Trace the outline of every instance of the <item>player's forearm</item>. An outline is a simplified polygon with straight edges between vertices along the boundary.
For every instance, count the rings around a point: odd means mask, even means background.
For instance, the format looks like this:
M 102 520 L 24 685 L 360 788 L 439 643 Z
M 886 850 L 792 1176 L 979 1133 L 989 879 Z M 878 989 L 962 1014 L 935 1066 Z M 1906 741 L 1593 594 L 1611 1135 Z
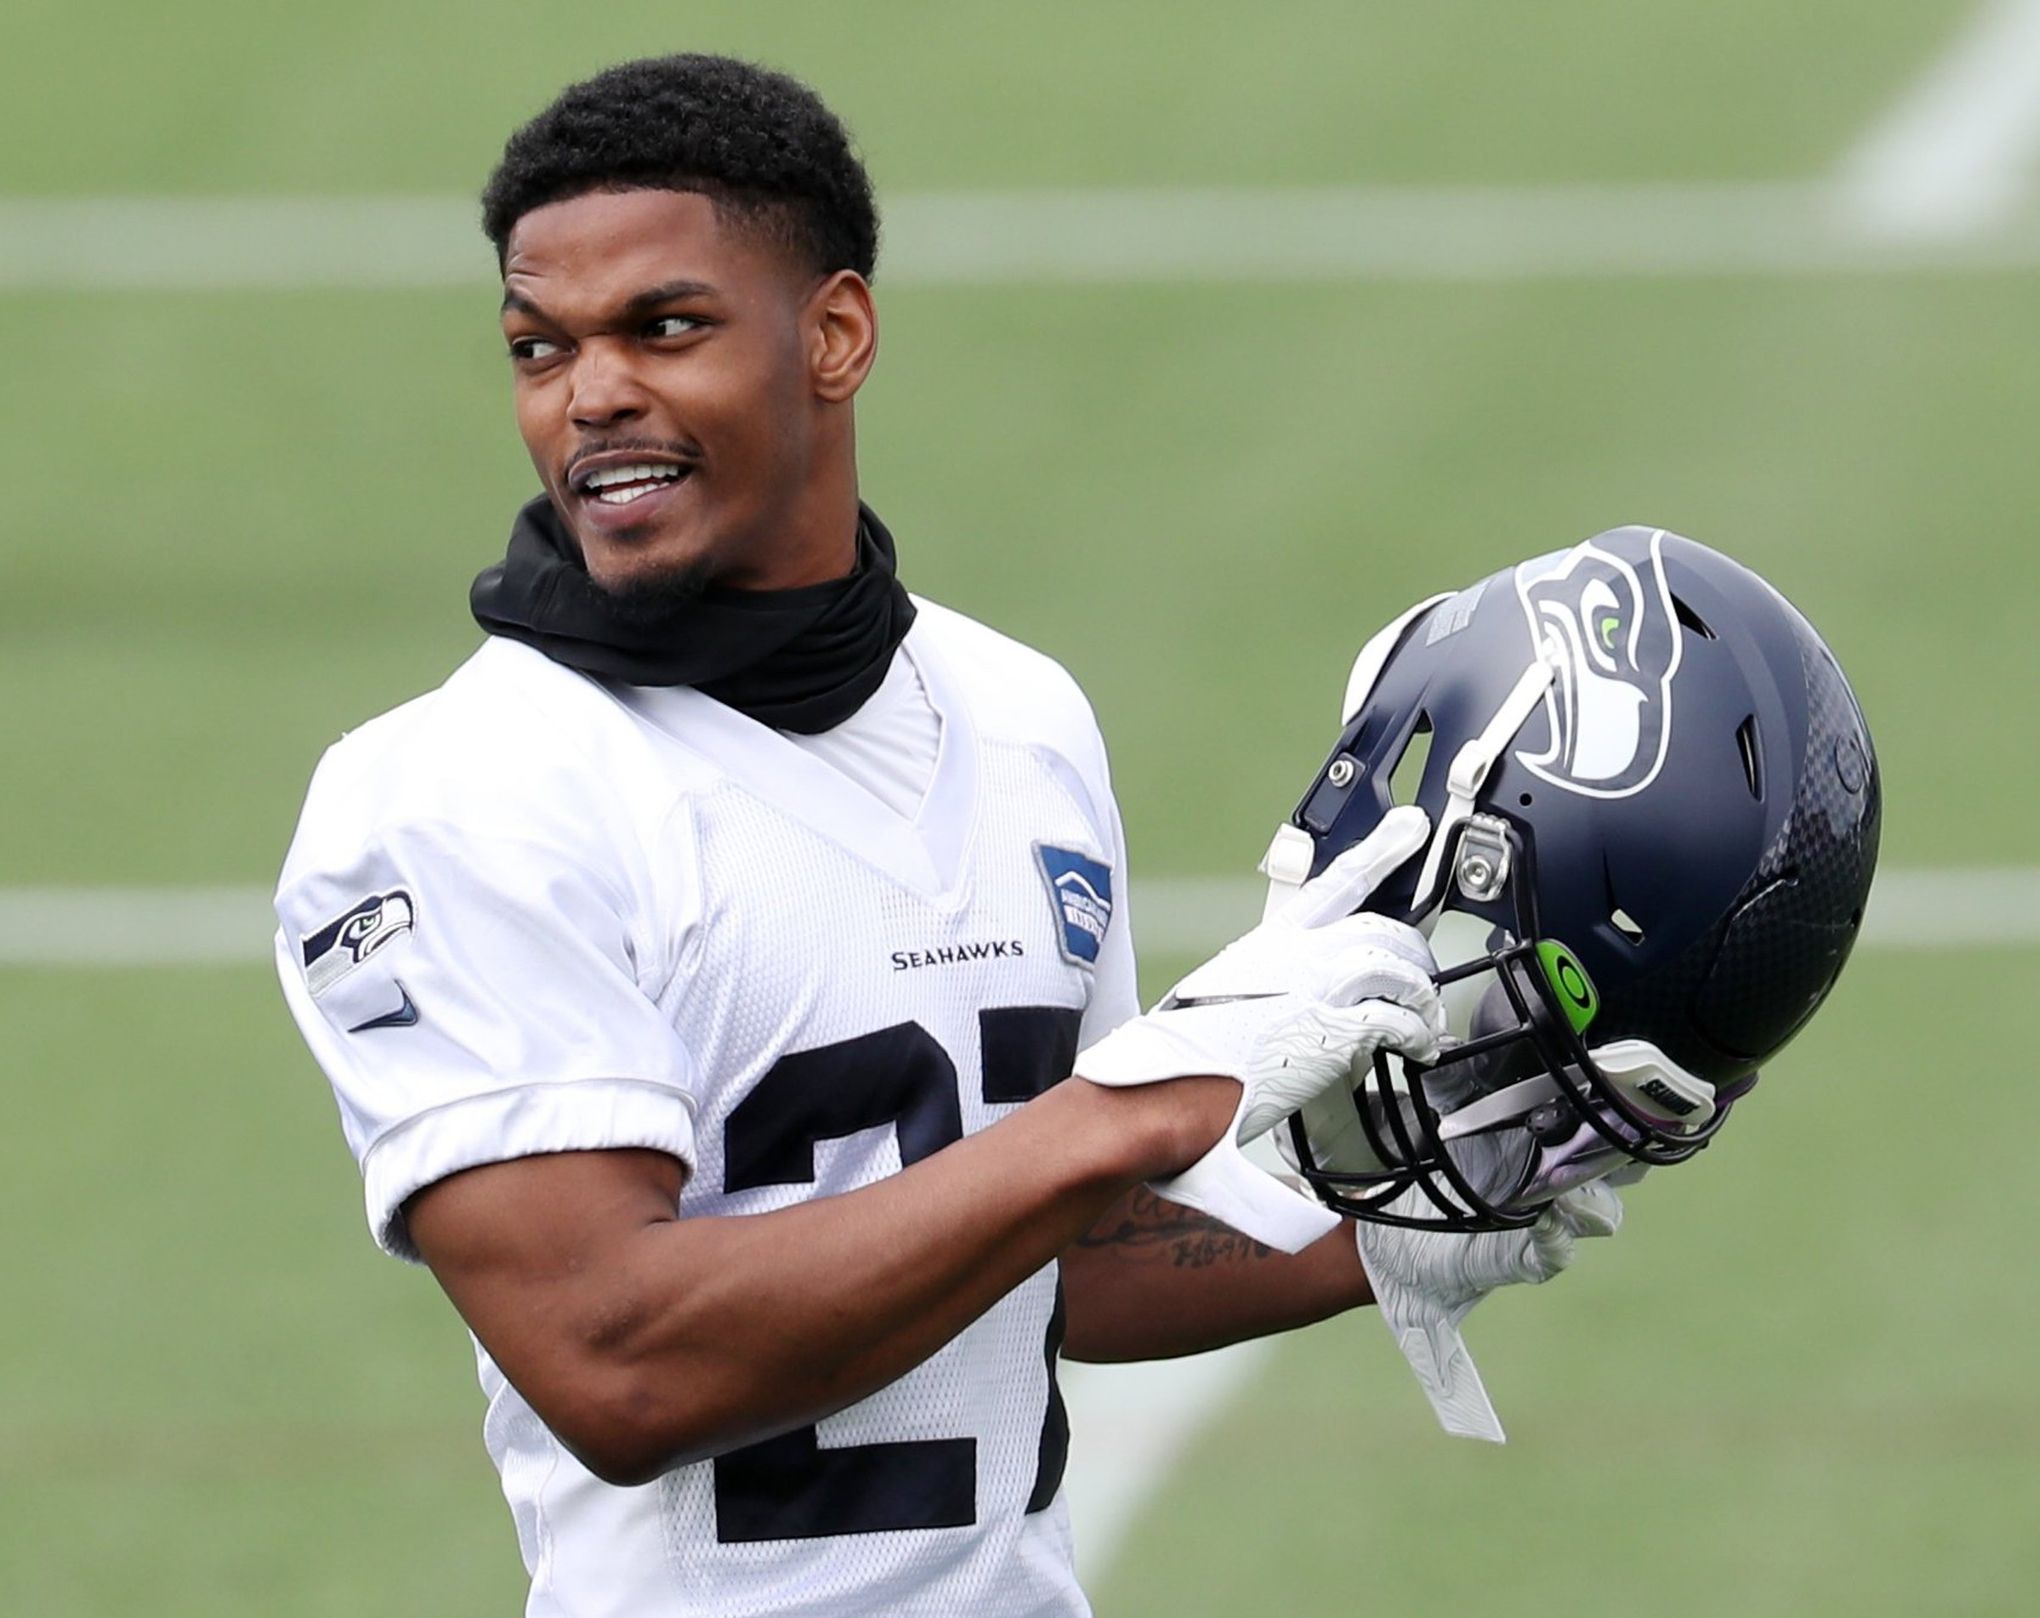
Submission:
M 1371 1301 L 1371 1294 L 1350 1229 L 1343 1226 L 1298 1254 L 1285 1254 L 1253 1240 L 1208 1217 L 1136 1187 L 1073 1243 L 1063 1262 L 1068 1324 L 1064 1353 L 1072 1359 L 1103 1362 L 1173 1357 L 1294 1328 Z
M 647 1226 L 620 1256 L 611 1289 L 626 1305 L 606 1309 L 601 1375 L 615 1392 L 590 1440 L 612 1475 L 643 1476 L 804 1425 L 872 1393 L 921 1363 L 1084 1232 L 1138 1179 L 1181 1168 L 1229 1121 L 1237 1091 L 1231 1081 L 1197 1080 L 1140 1091 L 1114 1092 L 1076 1083 L 1058 1087 L 1001 1123 L 857 1192 L 757 1216 L 673 1219 Z

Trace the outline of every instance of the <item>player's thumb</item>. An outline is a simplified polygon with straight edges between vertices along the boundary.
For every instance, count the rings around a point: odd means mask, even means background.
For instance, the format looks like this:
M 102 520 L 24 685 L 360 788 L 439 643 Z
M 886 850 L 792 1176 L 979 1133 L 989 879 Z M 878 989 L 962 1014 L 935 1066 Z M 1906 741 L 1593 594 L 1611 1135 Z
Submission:
M 1552 1209 L 1566 1224 L 1576 1236 L 1587 1238 L 1609 1237 L 1618 1232 L 1623 1222 L 1624 1208 L 1618 1193 L 1604 1182 L 1597 1180 L 1563 1193 L 1553 1201 Z
M 1623 1208 L 1619 1197 L 1613 1189 L 1597 1181 L 1568 1191 L 1555 1198 L 1532 1229 L 1531 1262 L 1535 1281 L 1548 1280 L 1569 1266 L 1576 1256 L 1578 1239 L 1613 1236 L 1622 1224 Z
M 1301 887 L 1282 910 L 1283 919 L 1301 927 L 1314 927 L 1354 912 L 1402 864 L 1425 846 L 1431 829 L 1427 813 L 1416 805 L 1395 806 L 1365 838 L 1336 857 L 1324 871 Z

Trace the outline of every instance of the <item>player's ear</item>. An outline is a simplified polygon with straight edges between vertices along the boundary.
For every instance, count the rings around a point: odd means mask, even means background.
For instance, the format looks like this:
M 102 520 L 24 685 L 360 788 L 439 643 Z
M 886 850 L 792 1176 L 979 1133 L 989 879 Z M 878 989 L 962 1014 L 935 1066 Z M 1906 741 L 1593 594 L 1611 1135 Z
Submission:
M 870 289 L 862 277 L 850 270 L 833 273 L 817 287 L 810 300 L 810 364 L 815 394 L 827 403 L 848 401 L 860 387 L 875 361 L 877 342 L 877 317 Z

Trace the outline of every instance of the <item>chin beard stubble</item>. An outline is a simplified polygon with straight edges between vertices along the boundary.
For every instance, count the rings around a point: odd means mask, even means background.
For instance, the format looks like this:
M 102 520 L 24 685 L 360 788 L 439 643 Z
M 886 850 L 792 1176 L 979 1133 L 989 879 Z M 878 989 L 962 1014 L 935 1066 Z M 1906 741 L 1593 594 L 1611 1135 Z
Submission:
M 705 564 L 695 563 L 664 571 L 654 571 L 610 585 L 591 579 L 619 623 L 635 628 L 655 628 L 668 621 L 675 612 L 698 600 L 710 581 L 710 570 Z

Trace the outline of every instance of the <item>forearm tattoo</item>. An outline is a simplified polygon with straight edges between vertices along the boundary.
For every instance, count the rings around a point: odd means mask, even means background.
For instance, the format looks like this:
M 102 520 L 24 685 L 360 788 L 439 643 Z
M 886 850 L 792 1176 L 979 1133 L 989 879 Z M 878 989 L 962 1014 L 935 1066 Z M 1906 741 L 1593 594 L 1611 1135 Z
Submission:
M 1122 1257 L 1157 1260 L 1182 1269 L 1201 1269 L 1231 1262 L 1268 1258 L 1275 1250 L 1212 1218 L 1138 1188 L 1116 1214 L 1092 1228 L 1074 1244 L 1081 1248 L 1114 1248 Z

